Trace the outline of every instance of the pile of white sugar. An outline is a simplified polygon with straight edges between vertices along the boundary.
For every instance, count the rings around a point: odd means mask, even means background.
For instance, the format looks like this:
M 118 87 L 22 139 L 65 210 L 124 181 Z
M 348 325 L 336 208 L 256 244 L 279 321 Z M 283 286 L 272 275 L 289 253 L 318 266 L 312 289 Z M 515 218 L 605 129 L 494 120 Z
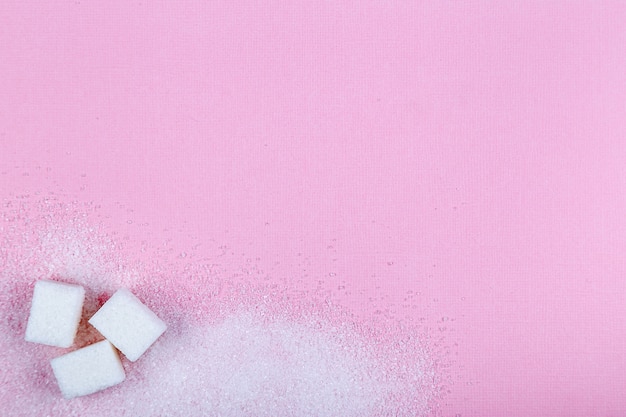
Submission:
M 114 415 L 151 416 L 221 416 L 225 417 L 264 416 L 330 417 L 419 416 L 430 415 L 439 390 L 439 380 L 426 347 L 417 335 L 394 333 L 392 327 L 387 331 L 374 332 L 329 309 L 297 306 L 280 296 L 290 288 L 263 287 L 251 281 L 246 287 L 230 287 L 217 277 L 200 275 L 202 268 L 190 268 L 196 290 L 192 297 L 177 285 L 168 285 L 163 277 L 176 276 L 181 270 L 154 269 L 129 262 L 121 247 L 94 226 L 88 215 L 94 212 L 88 207 L 74 207 L 54 201 L 5 206 L 0 218 L 0 336 L 0 401 L 3 416 L 110 416 Z M 87 288 L 84 314 L 90 317 L 117 288 L 126 287 L 141 295 L 168 324 L 168 331 L 134 363 L 121 357 L 127 372 L 125 381 L 104 391 L 82 397 L 64 400 L 55 381 L 49 361 L 68 350 L 25 342 L 24 338 L 34 282 L 56 277 Z M 97 334 L 79 331 L 72 349 L 77 349 L 102 340 Z M 213 297 L 217 292 L 228 295 L 218 299 Z

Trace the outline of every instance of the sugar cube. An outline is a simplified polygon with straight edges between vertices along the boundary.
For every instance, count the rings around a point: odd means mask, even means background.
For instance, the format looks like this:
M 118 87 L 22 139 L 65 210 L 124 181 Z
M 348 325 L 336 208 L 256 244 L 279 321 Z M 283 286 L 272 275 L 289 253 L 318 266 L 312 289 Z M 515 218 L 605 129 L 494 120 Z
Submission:
M 30 313 L 25 334 L 25 341 L 66 348 L 73 344 L 82 313 L 85 291 L 82 286 L 46 280 L 40 280 L 35 284 Z
M 51 365 L 61 391 L 65 398 L 71 398 L 91 394 L 121 383 L 125 378 L 125 373 L 118 354 L 113 346 L 108 341 L 104 340 L 56 358 L 51 360 Z
M 167 328 L 166 324 L 160 319 L 155 314 L 127 289 L 120 289 L 103 305 L 89 321 L 96 329 L 131 361 L 136 361 L 157 339 Z

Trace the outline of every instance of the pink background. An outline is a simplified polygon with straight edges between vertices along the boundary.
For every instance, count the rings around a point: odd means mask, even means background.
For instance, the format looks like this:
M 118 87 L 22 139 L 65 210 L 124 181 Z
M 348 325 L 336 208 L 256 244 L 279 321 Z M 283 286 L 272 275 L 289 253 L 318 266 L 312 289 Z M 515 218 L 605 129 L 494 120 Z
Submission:
M 451 348 L 451 391 L 443 403 L 444 416 L 622 416 L 626 414 L 626 140 L 626 3 L 603 1 L 276 2 L 272 1 L 0 1 L 0 196 L 53 191 L 103 205 L 109 227 L 132 241 L 167 242 L 180 251 L 193 247 L 209 252 L 222 244 L 278 274 L 347 288 L 332 295 L 364 318 L 380 309 L 395 317 L 414 316 L 436 329 L 446 317 L 444 336 Z

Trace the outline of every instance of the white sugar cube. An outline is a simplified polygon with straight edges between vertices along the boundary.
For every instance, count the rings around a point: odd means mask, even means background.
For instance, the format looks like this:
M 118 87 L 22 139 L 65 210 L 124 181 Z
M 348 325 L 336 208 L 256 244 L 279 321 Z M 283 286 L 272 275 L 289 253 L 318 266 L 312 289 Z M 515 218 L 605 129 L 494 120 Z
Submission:
M 35 283 L 30 313 L 25 334 L 26 341 L 67 348 L 73 344 L 82 313 L 85 291 L 82 286 L 69 284 L 54 281 L 42 280 Z
M 91 394 L 121 383 L 125 378 L 125 373 L 118 354 L 115 349 L 108 341 L 104 340 L 56 358 L 51 360 L 51 365 L 61 391 L 65 398 L 71 398 Z
M 157 339 L 167 328 L 166 324 L 160 319 L 155 314 L 127 289 L 120 289 L 103 305 L 89 321 L 95 328 L 131 361 L 136 361 Z

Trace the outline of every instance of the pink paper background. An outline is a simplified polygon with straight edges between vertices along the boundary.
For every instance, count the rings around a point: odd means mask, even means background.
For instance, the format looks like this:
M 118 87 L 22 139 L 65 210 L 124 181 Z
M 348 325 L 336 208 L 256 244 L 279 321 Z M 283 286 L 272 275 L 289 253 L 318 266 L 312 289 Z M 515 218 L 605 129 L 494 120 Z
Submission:
M 103 205 L 110 229 L 121 231 L 130 241 L 168 242 L 176 248 L 227 246 L 279 274 L 334 281 L 348 288 L 333 295 L 364 318 L 385 307 L 397 316 L 414 315 L 434 327 L 446 316 L 446 340 L 453 346 L 450 393 L 443 404 L 444 416 L 626 416 L 626 409 L 626 123 L 626 3 L 605 1 L 276 2 L 272 1 L 2 1 L 0 9 L 0 196 L 55 191 Z M 415 309 L 406 304 L 407 291 L 413 291 Z

